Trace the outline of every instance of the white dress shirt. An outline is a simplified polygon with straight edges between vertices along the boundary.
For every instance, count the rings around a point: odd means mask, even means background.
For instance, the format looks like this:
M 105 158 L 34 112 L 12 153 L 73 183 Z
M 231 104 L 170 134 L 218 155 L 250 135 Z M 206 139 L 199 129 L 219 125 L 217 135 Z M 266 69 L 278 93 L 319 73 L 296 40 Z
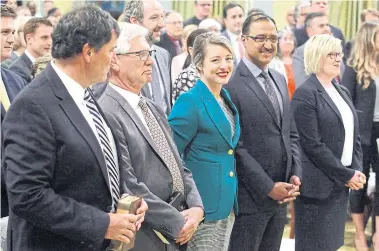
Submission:
M 129 104 L 136 113 L 141 120 L 144 125 L 146 129 L 149 133 L 151 135 L 150 131 L 144 117 L 140 106 L 138 105 L 141 98 L 141 96 L 127 90 L 121 88 L 109 82 L 109 85 L 123 97 Z
M 338 109 L 340 113 L 345 131 L 345 137 L 342 155 L 341 157 L 341 161 L 344 166 L 349 166 L 352 164 L 352 160 L 354 144 L 354 119 L 353 114 L 349 106 L 336 89 L 333 85 L 326 87 L 324 85 L 326 91 Z
M 234 52 L 236 58 L 236 62 L 239 63 L 243 56 L 243 52 L 241 55 L 240 47 L 240 43 L 243 43 L 240 40 L 240 35 L 237 35 L 233 33 L 226 30 L 226 32 L 229 36 Z
M 85 103 L 84 98 L 85 89 L 81 85 L 71 78 L 61 70 L 59 68 L 52 60 L 51 64 L 54 69 L 66 88 L 68 92 L 73 99 L 75 103 L 86 120 L 92 130 L 98 141 L 101 147 L 101 144 L 99 136 L 94 122 L 92 116 L 89 111 Z M 107 133 L 108 138 L 109 138 L 116 166 L 118 169 L 118 159 L 116 147 L 112 132 L 102 117 L 103 125 Z

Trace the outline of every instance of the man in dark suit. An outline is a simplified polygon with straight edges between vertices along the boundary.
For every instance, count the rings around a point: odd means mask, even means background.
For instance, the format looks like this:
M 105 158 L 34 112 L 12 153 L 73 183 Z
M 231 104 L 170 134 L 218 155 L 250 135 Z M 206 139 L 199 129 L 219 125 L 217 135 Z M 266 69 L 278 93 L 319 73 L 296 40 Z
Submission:
M 71 11 L 63 17 L 54 31 L 52 55 L 55 59 L 18 96 L 11 106 L 3 122 L 4 142 L 3 164 L 10 205 L 10 212 L 8 228 L 8 251 L 17 250 L 30 251 L 34 250 L 45 251 L 57 250 L 61 251 L 104 250 L 109 244 L 109 239 L 129 242 L 140 225 L 147 207 L 145 202 L 137 212 L 140 216 L 114 213 L 121 194 L 129 191 L 120 177 L 125 177 L 124 170 L 118 167 L 122 161 L 117 149 L 117 140 L 113 135 L 105 117 L 87 88 L 94 83 L 104 81 L 109 69 L 111 53 L 115 47 L 119 29 L 117 24 L 109 14 L 96 7 L 88 6 Z
M 171 59 L 169 53 L 164 49 L 153 44 L 152 49 L 156 51 L 154 58 L 154 62 L 151 82 L 145 85 L 142 90 L 142 95 L 154 101 L 168 115 L 171 111 L 171 95 L 172 91 L 170 74 L 171 66 Z M 151 43 L 155 43 L 159 42 L 162 28 L 164 27 L 164 13 L 162 5 L 156 0 L 128 0 L 125 5 L 125 10 L 124 14 L 126 22 L 140 25 L 148 29 L 149 32 L 148 37 Z
M 233 48 L 235 57 L 234 60 L 236 66 L 242 58 L 244 54 L 244 48 L 241 39 L 242 28 L 242 24 L 244 20 L 244 10 L 240 4 L 230 3 L 224 7 L 223 12 L 223 18 L 226 29 L 221 34 L 225 36 L 231 43 Z
M 328 25 L 328 19 L 325 14 L 320 12 L 315 12 L 317 13 L 312 13 L 308 14 L 305 21 L 305 25 L 307 34 L 307 36 L 311 37 L 315 35 L 324 34 L 331 34 L 329 23 Z M 293 56 L 293 67 L 294 71 L 295 83 L 297 87 L 305 82 L 309 76 L 305 72 L 304 55 L 305 43 L 303 45 L 295 49 Z
M 21 78 L 16 74 L 2 67 L 1 66 L 0 93 L 0 109 L 1 119 L 0 123 L 2 123 L 4 117 L 12 102 L 16 96 L 25 86 L 25 84 Z M 1 42 L 0 46 L 1 52 L 1 64 L 7 59 L 11 57 L 14 41 L 14 22 L 16 15 L 13 9 L 2 4 L 1 9 Z M 4 173 L 1 169 L 1 217 L 5 217 L 9 215 L 9 209 L 7 193 L 5 185 L 4 177 Z M 2 134 L 1 137 L 1 151 L 3 150 L 2 143 Z
M 149 206 L 145 222 L 136 238 L 134 251 L 147 251 L 176 250 L 180 247 L 175 244 L 175 240 L 179 243 L 186 243 L 192 235 L 203 217 L 203 205 L 190 171 L 183 166 L 181 159 L 171 135 L 171 130 L 164 113 L 154 102 L 140 95 L 143 85 L 151 79 L 153 60 L 151 56 L 152 52 L 148 43 L 145 38 L 147 30 L 138 25 L 126 23 L 120 25 L 121 32 L 117 43 L 116 56 L 112 60 L 109 82 L 105 91 L 98 101 L 100 106 L 104 111 L 119 141 L 123 160 L 120 164 L 122 168 L 128 170 L 128 175 L 124 178 L 127 186 L 135 195 L 143 195 Z M 175 206 L 168 203 L 169 198 L 173 193 L 179 191 L 183 195 L 176 201 L 180 204 L 186 204 L 190 208 L 180 212 Z M 167 245 L 159 239 L 154 230 L 161 232 L 172 245 Z M 130 55 L 140 51 L 144 51 L 140 57 L 130 57 Z M 167 143 L 161 142 L 157 139 L 162 139 Z M 183 184 L 183 190 L 180 187 L 179 183 Z M 166 153 L 172 153 L 171 158 Z M 122 67 L 129 64 L 129 68 Z
M 184 22 L 184 27 L 188 25 L 199 25 L 201 21 L 211 17 L 212 15 L 213 4 L 213 0 L 195 0 L 194 3 L 195 16 L 192 17 L 188 19 Z
M 248 16 L 243 25 L 242 35 L 246 53 L 236 69 L 226 88 L 230 93 L 233 102 L 239 111 L 241 120 L 241 133 L 240 142 L 236 152 L 238 186 L 239 214 L 236 218 L 231 237 L 231 251 L 277 251 L 280 247 L 285 221 L 286 208 L 283 203 L 294 199 L 298 194 L 301 178 L 299 138 L 290 109 L 290 105 L 287 87 L 285 79 L 281 74 L 268 68 L 268 65 L 277 52 L 277 30 L 274 20 L 264 14 Z
M 181 37 L 183 30 L 183 18 L 180 13 L 176 12 L 167 12 L 165 15 L 165 32 L 161 35 L 160 40 L 160 41 L 156 43 L 156 45 L 165 49 L 169 52 L 171 59 L 182 52 L 182 46 Z
M 23 78 L 28 84 L 32 79 L 32 70 L 33 64 L 37 58 L 43 56 L 51 52 L 51 46 L 52 42 L 51 35 L 53 31 L 53 27 L 50 21 L 45 18 L 33 18 L 25 23 L 24 30 L 24 35 L 26 43 L 26 48 L 23 54 L 16 60 L 10 65 L 9 69 L 17 74 Z
M 328 0 L 315 0 L 311 1 L 311 13 L 319 12 L 324 13 L 327 18 L 328 14 Z M 306 26 L 303 27 L 298 29 L 294 29 L 294 34 L 296 38 L 298 47 L 304 44 L 309 38 L 309 37 L 306 31 Z M 331 31 L 334 36 L 342 41 L 342 45 L 346 44 L 345 43 L 345 40 L 342 32 L 339 28 L 332 25 L 329 25 Z

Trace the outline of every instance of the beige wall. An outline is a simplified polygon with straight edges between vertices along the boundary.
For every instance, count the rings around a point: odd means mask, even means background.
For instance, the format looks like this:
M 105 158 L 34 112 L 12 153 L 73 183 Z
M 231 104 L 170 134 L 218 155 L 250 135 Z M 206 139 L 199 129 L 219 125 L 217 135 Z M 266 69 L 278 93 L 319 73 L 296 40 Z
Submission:
M 293 1 L 274 0 L 273 3 L 273 9 L 272 11 L 274 20 L 276 21 L 278 29 L 280 30 L 284 28 L 287 25 L 286 20 L 286 9 L 295 5 L 297 1 L 291 0 Z

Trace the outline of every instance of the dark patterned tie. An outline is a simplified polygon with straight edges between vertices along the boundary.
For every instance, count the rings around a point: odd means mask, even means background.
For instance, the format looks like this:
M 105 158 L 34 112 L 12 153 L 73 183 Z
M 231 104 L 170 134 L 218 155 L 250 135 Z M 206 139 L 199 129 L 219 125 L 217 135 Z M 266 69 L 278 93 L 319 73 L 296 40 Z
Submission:
M 120 199 L 119 180 L 119 171 L 116 165 L 112 151 L 111 144 L 104 126 L 104 122 L 100 113 L 98 110 L 92 97 L 86 88 L 84 98 L 85 104 L 88 109 L 90 113 L 96 128 L 97 133 L 101 143 L 100 145 L 105 159 L 110 186 L 111 193 L 112 199 L 112 212 L 114 212 L 117 206 L 118 200 Z
M 165 136 L 157 120 L 154 116 L 150 111 L 147 105 L 145 100 L 141 97 L 139 104 L 153 140 L 155 144 L 163 158 L 163 160 L 167 166 L 172 177 L 173 181 L 173 192 L 178 191 L 184 194 L 184 186 L 183 181 L 179 167 L 171 149 Z
M 276 95 L 274 87 L 272 82 L 270 79 L 270 78 L 266 72 L 262 71 L 262 73 L 260 74 L 264 80 L 265 91 L 274 108 L 278 123 L 281 124 L 281 114 L 280 107 L 277 95 Z

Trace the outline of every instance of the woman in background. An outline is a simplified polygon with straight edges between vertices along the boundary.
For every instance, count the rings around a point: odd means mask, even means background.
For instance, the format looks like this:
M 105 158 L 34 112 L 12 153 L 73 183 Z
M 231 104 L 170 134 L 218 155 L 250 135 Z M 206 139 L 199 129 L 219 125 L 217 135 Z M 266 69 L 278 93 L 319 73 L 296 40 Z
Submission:
M 190 90 L 195 84 L 195 83 L 199 76 L 194 65 L 192 63 L 192 58 L 191 60 L 193 49 L 193 45 L 196 38 L 199 35 L 207 32 L 207 30 L 203 29 L 197 29 L 190 34 L 186 42 L 187 46 L 187 50 L 188 54 L 184 64 L 183 69 L 173 83 L 172 94 L 172 99 L 173 97 L 172 103 L 174 104 L 177 99 L 181 94 Z
M 296 88 L 293 69 L 292 62 L 292 56 L 294 51 L 296 47 L 296 39 L 292 31 L 287 29 L 283 29 L 279 34 L 279 43 L 277 55 L 271 62 L 269 65 L 269 67 L 279 72 L 285 76 L 287 83 L 289 93 L 289 97 L 291 100 Z
M 347 62 L 348 64 L 342 78 L 342 83 L 350 91 L 354 105 L 358 113 L 359 119 L 359 125 L 363 155 L 363 172 L 368 178 L 371 166 L 376 173 L 378 170 L 377 166 L 378 162 L 378 150 L 376 141 L 379 137 L 379 41 L 379 23 L 367 22 L 362 25 L 357 34 L 350 57 Z M 352 218 L 356 229 L 355 236 L 355 244 L 358 251 L 369 251 L 366 238 L 364 231 L 365 230 L 364 221 L 364 207 L 369 201 L 366 194 L 367 188 L 367 183 L 363 189 L 358 191 L 353 191 L 350 196 L 350 206 Z M 376 232 L 379 233 L 379 188 L 378 184 L 379 176 L 377 173 L 376 178 L 376 191 L 374 208 L 375 212 Z M 373 239 L 375 251 L 379 251 L 379 235 L 376 234 Z
M 183 30 L 181 39 L 182 45 L 182 53 L 176 56 L 172 59 L 171 68 L 171 80 L 173 84 L 175 80 L 178 76 L 180 72 L 184 69 L 183 66 L 185 62 L 188 55 L 187 45 L 187 41 L 188 37 L 193 31 L 197 29 L 197 25 L 187 25 Z

